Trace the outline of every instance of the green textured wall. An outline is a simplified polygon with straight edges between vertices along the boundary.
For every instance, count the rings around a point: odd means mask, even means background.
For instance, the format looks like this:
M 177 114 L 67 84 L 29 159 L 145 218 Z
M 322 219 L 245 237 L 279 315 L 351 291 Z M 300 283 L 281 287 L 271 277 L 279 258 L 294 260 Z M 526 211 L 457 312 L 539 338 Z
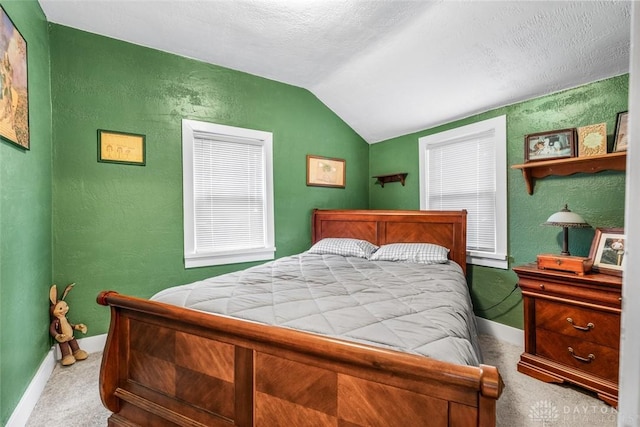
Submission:
M 54 159 L 53 203 L 54 221 L 54 279 L 61 284 L 76 282 L 76 286 L 69 296 L 71 320 L 85 322 L 89 328 L 88 336 L 107 332 L 109 310 L 94 303 L 98 292 L 107 288 L 146 298 L 165 287 L 189 282 L 248 266 L 244 264 L 185 270 L 183 266 L 182 170 L 181 161 L 181 119 L 187 118 L 274 132 L 274 179 L 277 257 L 300 252 L 310 245 L 310 215 L 313 208 L 366 208 L 368 204 L 368 146 L 358 135 L 308 91 L 296 87 L 57 25 L 51 25 L 51 37 Z M 98 163 L 96 159 L 96 129 L 124 131 L 146 135 L 146 167 Z M 346 189 L 306 187 L 306 153 L 346 159 Z
M 21 2 L 1 1 L 2 6 L 27 42 L 30 136 L 31 148 L 28 152 L 5 141 L 0 141 L 0 331 L 0 424 L 5 425 L 49 348 L 48 288 L 51 280 L 52 258 L 51 243 L 51 117 L 48 27 L 42 10 L 36 0 L 26 0 Z
M 524 135 L 536 132 L 582 126 L 606 121 L 610 150 L 612 145 L 617 112 L 628 110 L 628 74 L 505 107 L 441 126 L 372 145 L 370 149 L 370 175 L 397 172 L 409 172 L 405 186 L 392 184 L 381 187 L 370 180 L 370 208 L 400 209 L 419 209 L 418 137 L 507 114 L 508 165 L 524 163 Z M 566 177 L 550 177 L 536 181 L 534 194 L 528 196 L 520 170 L 508 169 L 508 249 L 510 266 L 534 262 L 538 253 L 559 253 L 561 245 L 561 229 L 540 226 L 548 217 L 568 203 L 570 209 L 578 212 L 594 227 L 622 227 L 624 219 L 624 198 L 625 176 L 620 172 L 603 172 L 596 174 L 578 174 Z M 513 289 L 517 277 L 512 271 L 472 266 L 468 276 L 476 312 L 480 316 L 522 329 L 523 322 L 520 292 L 516 292 L 503 303 L 487 311 L 482 310 L 498 302 Z M 570 230 L 570 251 L 573 255 L 587 256 L 594 232 L 593 229 Z

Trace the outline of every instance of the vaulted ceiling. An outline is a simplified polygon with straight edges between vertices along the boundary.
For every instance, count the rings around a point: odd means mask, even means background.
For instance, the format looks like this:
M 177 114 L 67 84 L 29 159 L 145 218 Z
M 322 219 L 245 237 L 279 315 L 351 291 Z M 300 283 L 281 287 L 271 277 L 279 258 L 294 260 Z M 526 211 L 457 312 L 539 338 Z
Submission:
M 498 107 L 628 72 L 630 37 L 630 1 L 499 1 L 339 0 L 39 0 L 48 21 L 238 70 L 308 89 L 338 115 L 368 142 L 373 143 L 431 127 Z

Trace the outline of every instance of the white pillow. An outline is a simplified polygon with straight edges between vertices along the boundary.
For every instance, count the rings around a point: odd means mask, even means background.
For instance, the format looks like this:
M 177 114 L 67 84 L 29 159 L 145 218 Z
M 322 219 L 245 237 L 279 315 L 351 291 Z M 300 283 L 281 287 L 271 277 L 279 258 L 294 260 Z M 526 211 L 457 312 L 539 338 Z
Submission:
M 448 257 L 449 249 L 435 244 L 423 243 L 395 243 L 381 246 L 369 259 L 373 261 L 387 261 L 410 262 L 426 264 L 440 264 L 448 262 Z
M 337 255 L 358 257 L 368 259 L 379 247 L 365 240 L 346 238 L 326 238 L 319 241 L 309 249 L 308 253 L 315 254 L 332 254 Z

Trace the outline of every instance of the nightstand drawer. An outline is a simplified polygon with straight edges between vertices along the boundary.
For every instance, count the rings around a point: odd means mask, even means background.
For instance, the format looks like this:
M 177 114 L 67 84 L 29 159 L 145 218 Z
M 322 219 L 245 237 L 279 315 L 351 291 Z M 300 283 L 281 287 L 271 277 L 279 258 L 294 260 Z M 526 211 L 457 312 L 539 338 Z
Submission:
M 618 379 L 618 360 L 619 354 L 617 350 L 609 347 L 599 345 L 542 329 L 536 330 L 536 353 L 540 356 L 548 358 L 562 364 L 578 369 L 582 371 L 608 380 L 617 383 Z
M 536 328 L 548 330 L 557 333 L 617 349 L 619 348 L 620 332 L 620 316 L 614 313 L 609 313 L 593 309 L 590 309 L 569 304 L 537 299 L 535 303 L 535 320 Z
M 620 309 L 620 289 L 605 287 L 598 287 L 596 282 L 584 286 L 565 283 L 558 283 L 551 281 L 539 279 L 520 278 L 518 284 L 524 295 L 529 295 L 536 298 L 541 297 L 551 297 L 559 299 L 566 299 L 580 301 L 586 303 L 593 303 L 613 308 L 614 309 Z M 578 281 L 579 278 L 589 279 L 594 275 L 588 275 L 580 276 L 574 275 Z M 543 272 L 548 270 L 539 270 Z

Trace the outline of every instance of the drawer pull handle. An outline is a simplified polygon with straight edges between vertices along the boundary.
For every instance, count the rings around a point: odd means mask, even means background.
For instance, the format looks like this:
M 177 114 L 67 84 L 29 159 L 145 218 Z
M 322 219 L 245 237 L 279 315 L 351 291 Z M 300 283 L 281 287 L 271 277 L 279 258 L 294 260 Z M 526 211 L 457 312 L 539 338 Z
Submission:
M 596 326 L 591 322 L 590 322 L 585 326 L 583 326 L 575 325 L 573 319 L 569 317 L 569 318 L 566 319 L 575 329 L 583 331 L 588 331 L 593 328 Z
M 586 357 L 587 358 L 576 355 L 572 347 L 568 347 L 568 350 L 571 355 L 576 359 L 582 362 L 589 363 L 595 359 L 595 354 L 591 353 Z

